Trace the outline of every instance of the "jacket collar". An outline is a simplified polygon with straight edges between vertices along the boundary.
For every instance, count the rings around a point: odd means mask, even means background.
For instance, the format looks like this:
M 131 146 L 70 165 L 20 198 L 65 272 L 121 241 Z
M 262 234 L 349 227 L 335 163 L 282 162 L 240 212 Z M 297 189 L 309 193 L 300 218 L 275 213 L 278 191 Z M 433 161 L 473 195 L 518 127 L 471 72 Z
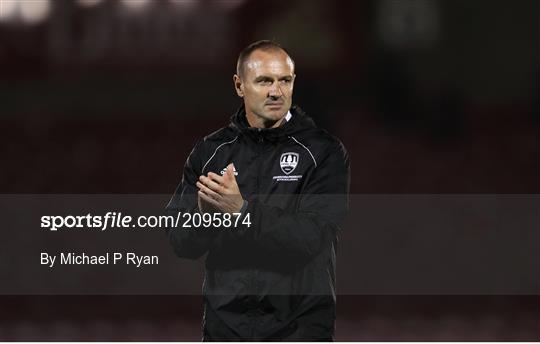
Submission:
M 290 110 L 292 116 L 289 121 L 284 122 L 279 127 L 273 128 L 258 128 L 250 127 L 246 117 L 245 106 L 242 104 L 231 118 L 230 127 L 242 134 L 244 134 L 258 141 L 262 139 L 269 141 L 279 141 L 288 139 L 288 137 L 302 131 L 309 129 L 314 128 L 315 124 L 312 118 L 305 113 L 299 106 L 293 105 Z

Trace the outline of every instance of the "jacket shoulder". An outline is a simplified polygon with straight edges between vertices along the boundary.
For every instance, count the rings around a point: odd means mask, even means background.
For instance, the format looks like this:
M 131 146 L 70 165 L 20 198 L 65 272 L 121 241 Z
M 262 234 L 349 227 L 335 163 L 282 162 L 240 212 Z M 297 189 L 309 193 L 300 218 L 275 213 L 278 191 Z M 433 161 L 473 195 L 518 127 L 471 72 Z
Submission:
M 238 135 L 236 131 L 229 127 L 223 127 L 205 136 L 196 143 L 195 147 L 198 154 L 204 156 L 210 154 L 212 154 L 215 149 L 221 145 L 235 140 Z
M 204 144 L 209 145 L 219 144 L 230 141 L 236 138 L 238 134 L 235 130 L 227 126 L 228 127 L 223 127 L 207 135 L 201 140 Z
M 232 141 L 236 138 L 237 134 L 232 128 L 227 127 L 223 127 L 205 136 L 201 139 L 196 142 L 188 158 L 188 163 L 198 170 L 201 170 L 203 166 L 205 161 L 209 159 L 217 148 L 221 145 Z
M 328 156 L 337 154 L 337 155 L 345 160 L 348 160 L 348 153 L 346 148 L 342 142 L 335 136 L 331 134 L 326 130 L 321 128 L 312 128 L 314 129 L 291 136 L 311 150 L 315 156 L 316 161 L 321 161 L 327 158 Z

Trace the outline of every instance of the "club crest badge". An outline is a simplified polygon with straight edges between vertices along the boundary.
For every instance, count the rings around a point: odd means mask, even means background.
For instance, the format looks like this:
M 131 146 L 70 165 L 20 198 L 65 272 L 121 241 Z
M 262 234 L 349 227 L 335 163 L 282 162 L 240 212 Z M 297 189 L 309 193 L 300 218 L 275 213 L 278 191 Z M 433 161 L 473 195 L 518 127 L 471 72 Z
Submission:
M 297 153 L 292 152 L 282 153 L 280 160 L 280 166 L 283 172 L 288 175 L 289 174 L 295 169 L 298 164 L 299 158 L 299 154 Z

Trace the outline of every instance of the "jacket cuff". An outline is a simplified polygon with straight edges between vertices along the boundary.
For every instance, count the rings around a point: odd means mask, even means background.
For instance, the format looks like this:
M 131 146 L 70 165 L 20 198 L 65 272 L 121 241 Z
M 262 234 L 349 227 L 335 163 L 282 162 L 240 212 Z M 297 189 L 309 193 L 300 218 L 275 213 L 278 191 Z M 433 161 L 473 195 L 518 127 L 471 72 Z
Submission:
M 248 201 L 246 200 L 244 200 L 243 204 L 239 212 L 240 212 L 241 215 L 245 215 L 244 214 L 247 209 L 248 205 Z

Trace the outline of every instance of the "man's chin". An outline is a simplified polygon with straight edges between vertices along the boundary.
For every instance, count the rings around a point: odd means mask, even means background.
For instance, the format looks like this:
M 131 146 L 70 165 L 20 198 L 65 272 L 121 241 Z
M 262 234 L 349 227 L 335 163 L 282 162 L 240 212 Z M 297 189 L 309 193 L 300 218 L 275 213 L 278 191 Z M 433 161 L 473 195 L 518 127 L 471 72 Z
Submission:
M 287 112 L 282 109 L 274 111 L 270 111 L 269 109 L 265 109 L 262 111 L 255 115 L 264 121 L 266 127 L 271 127 L 284 118 Z

